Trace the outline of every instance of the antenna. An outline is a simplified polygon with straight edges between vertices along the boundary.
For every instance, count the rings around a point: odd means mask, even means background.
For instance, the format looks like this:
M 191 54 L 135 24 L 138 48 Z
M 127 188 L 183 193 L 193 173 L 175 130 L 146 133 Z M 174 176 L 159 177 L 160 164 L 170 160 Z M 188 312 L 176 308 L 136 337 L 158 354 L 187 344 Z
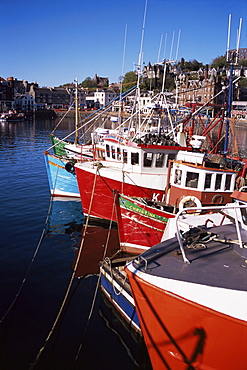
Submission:
M 171 47 L 169 60 L 171 61 L 172 59 L 172 53 L 173 49 L 174 39 L 175 31 L 173 31 L 173 33 Z
M 164 52 L 164 59 L 166 59 L 166 52 L 167 40 L 168 34 L 166 33 L 165 39 Z
M 239 51 L 240 38 L 241 30 L 242 22 L 242 18 L 240 18 L 239 25 L 239 27 L 237 31 L 237 35 L 236 48 L 236 58 L 235 63 L 237 64 L 238 53 Z
M 163 38 L 163 33 L 161 36 L 159 48 L 157 62 L 158 63 L 160 59 L 160 55 L 161 49 Z
M 178 58 L 178 51 L 179 47 L 180 39 L 181 30 L 179 30 L 178 36 L 177 47 L 175 59 L 176 62 Z
M 227 50 L 226 61 L 231 64 L 230 65 L 229 85 L 228 96 L 228 103 L 227 116 L 225 132 L 224 149 L 224 151 L 225 155 L 228 151 L 229 133 L 229 118 L 231 118 L 232 94 L 233 96 L 233 72 L 234 64 L 237 64 L 238 55 L 240 39 L 241 28 L 242 22 L 242 18 L 240 18 L 239 28 L 238 29 L 237 33 L 236 52 L 230 53 L 230 39 L 231 17 L 231 13 L 229 16 L 228 29 L 228 33 Z
M 231 14 L 229 14 L 228 26 L 228 30 L 227 47 L 226 60 L 227 62 L 233 64 L 231 63 L 237 64 L 238 59 L 238 55 L 240 42 L 240 38 L 242 23 L 242 18 L 240 18 L 239 23 L 239 28 L 237 29 L 236 46 L 236 50 L 235 54 L 231 54 L 230 51 L 230 43 L 231 25 Z
M 143 54 L 142 48 L 143 50 L 144 34 L 146 18 L 147 8 L 148 0 L 146 0 L 144 14 L 143 20 L 142 33 L 141 38 L 140 51 L 139 55 L 138 66 L 139 72 L 140 72 Z M 140 73 L 139 74 L 140 76 Z
M 231 21 L 231 14 L 229 14 L 228 23 L 228 30 L 227 45 L 227 50 L 226 61 L 229 62 L 230 62 L 230 37 Z

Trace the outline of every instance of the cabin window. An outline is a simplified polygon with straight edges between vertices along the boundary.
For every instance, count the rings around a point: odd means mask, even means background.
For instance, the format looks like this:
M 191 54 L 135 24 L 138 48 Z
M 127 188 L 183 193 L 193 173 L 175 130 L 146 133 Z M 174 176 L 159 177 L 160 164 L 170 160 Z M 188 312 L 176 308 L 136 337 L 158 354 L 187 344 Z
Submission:
M 111 148 L 112 154 L 112 158 L 115 159 L 115 148 L 113 145 Z
M 107 157 L 110 157 L 110 148 L 108 144 L 106 144 L 106 153 Z
M 166 167 L 168 167 L 169 161 L 170 160 L 174 160 L 176 158 L 176 154 L 174 153 L 169 153 L 168 155 L 167 164 L 166 162 Z
M 204 189 L 208 189 L 212 187 L 211 186 L 212 174 L 206 174 L 205 179 Z
M 120 162 L 121 158 L 121 152 L 119 147 L 117 147 L 117 160 L 119 160 Z
M 215 190 L 219 190 L 221 188 L 222 174 L 216 174 L 216 175 Z
M 123 149 L 123 163 L 127 163 L 127 150 Z
M 139 164 L 139 153 L 133 153 L 132 151 L 131 156 L 131 163 L 132 165 Z
M 197 188 L 198 187 L 199 173 L 189 172 L 187 172 L 186 181 L 186 187 L 195 188 Z
M 152 166 L 153 154 L 154 153 L 144 153 L 144 162 L 143 160 L 144 167 L 150 167 Z
M 165 155 L 164 153 L 157 153 L 156 156 L 156 161 L 155 166 L 158 167 L 163 167 L 164 163 Z
M 178 169 L 175 170 L 174 184 L 176 184 L 180 185 L 181 183 L 182 171 Z
M 231 185 L 231 181 L 232 175 L 228 174 L 226 176 L 225 186 L 225 190 L 230 190 Z

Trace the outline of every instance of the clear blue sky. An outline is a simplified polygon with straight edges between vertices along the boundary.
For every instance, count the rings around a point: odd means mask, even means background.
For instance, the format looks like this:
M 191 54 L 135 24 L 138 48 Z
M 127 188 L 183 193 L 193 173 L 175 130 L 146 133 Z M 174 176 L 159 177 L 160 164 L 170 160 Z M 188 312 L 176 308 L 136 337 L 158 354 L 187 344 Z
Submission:
M 103 77 L 109 77 L 110 82 L 118 82 L 121 75 L 133 69 L 133 65 L 138 62 L 145 4 L 146 0 L 46 0 L 39 1 L 23 0 L 0 0 L 0 43 L 1 47 L 0 60 L 0 76 L 4 78 L 12 76 L 18 79 L 24 79 L 30 82 L 36 81 L 41 86 L 57 86 L 61 84 L 72 82 L 76 77 L 80 83 L 87 77 L 93 78 L 95 73 Z M 174 44 L 172 58 L 176 56 L 178 34 L 180 29 L 180 42 L 178 52 L 178 61 L 182 58 L 189 60 L 195 59 L 205 64 L 211 63 L 214 58 L 225 54 L 227 43 L 228 15 L 232 13 L 232 31 L 231 48 L 235 48 L 237 29 L 239 25 L 239 18 L 243 19 L 240 47 L 247 47 L 247 0 L 196 0 L 148 0 L 143 49 L 143 61 L 154 63 L 159 59 L 170 57 L 172 39 L 174 34 Z M 125 33 L 126 37 L 125 59 L 123 56 Z

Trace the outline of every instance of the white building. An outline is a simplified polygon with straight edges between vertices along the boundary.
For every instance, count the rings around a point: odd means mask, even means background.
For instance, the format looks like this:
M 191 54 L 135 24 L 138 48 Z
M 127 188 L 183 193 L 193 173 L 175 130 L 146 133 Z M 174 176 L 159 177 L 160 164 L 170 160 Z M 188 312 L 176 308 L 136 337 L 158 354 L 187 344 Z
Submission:
M 13 108 L 17 110 L 23 111 L 27 111 L 34 110 L 35 108 L 35 102 L 33 96 L 29 94 L 25 94 L 21 95 L 17 95 L 13 103 Z
M 97 90 L 94 94 L 94 100 L 96 107 L 102 107 L 110 103 L 116 96 L 115 92 L 110 90 L 101 90 L 97 89 Z

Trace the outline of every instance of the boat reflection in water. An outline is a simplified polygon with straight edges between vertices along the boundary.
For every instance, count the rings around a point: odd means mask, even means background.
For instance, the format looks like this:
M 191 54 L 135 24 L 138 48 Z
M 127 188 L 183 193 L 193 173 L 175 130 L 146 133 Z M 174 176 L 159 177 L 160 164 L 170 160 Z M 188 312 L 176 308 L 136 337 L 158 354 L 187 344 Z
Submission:
M 125 260 L 124 254 L 120 252 L 118 232 L 116 223 L 111 224 L 107 221 L 103 221 L 95 220 L 87 222 L 83 214 L 80 200 L 61 197 L 55 197 L 52 202 L 47 237 L 60 236 L 66 234 L 70 237 L 72 248 L 75 248 L 75 259 L 71 267 L 75 272 L 75 276 L 80 279 L 84 277 L 93 278 L 100 273 L 100 262 L 105 258 L 109 260 L 114 256 L 117 261 Z M 133 330 L 133 326 L 128 323 L 114 306 L 108 296 L 102 292 L 102 288 L 97 293 L 97 299 L 99 303 L 95 306 L 94 310 L 99 310 L 93 313 L 99 316 L 108 332 L 114 335 L 133 364 L 133 369 L 138 368 L 147 370 L 151 370 L 151 366 L 147 350 L 141 333 L 136 330 Z
M 53 197 L 51 206 L 51 210 L 49 215 L 48 226 L 47 230 L 49 234 L 69 234 L 77 230 L 79 233 L 84 222 L 84 217 L 81 204 L 80 198 L 74 199 L 76 198 L 64 197 Z

